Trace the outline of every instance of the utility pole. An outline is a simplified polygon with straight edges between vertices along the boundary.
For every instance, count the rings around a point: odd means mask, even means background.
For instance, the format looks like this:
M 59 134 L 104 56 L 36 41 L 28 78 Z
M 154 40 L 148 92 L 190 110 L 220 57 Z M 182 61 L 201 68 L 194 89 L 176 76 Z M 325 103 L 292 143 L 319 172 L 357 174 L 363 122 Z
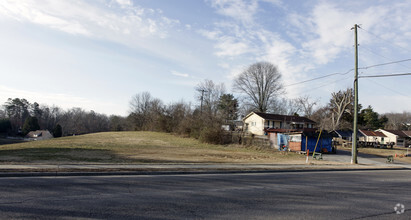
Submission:
M 202 115 L 203 103 L 203 98 L 205 90 L 203 88 L 201 91 L 201 101 L 200 112 Z
M 351 164 L 356 164 L 358 163 L 357 158 L 357 134 L 358 130 L 357 126 L 358 122 L 358 49 L 357 34 L 357 30 L 358 26 L 356 23 L 352 29 L 354 29 L 355 37 L 355 68 L 354 89 L 354 116 L 353 127 L 352 148 L 352 153 Z

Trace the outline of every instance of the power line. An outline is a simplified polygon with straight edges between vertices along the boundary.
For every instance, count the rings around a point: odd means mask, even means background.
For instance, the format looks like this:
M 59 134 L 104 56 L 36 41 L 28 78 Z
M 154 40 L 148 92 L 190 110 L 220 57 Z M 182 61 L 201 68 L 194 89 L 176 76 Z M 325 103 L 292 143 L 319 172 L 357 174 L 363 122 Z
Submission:
M 376 34 L 373 33 L 369 31 L 364 29 L 365 28 L 360 27 L 358 27 L 362 30 L 371 35 L 372 35 L 377 38 L 390 44 L 397 47 L 407 51 L 410 52 L 411 52 L 410 50 L 401 46 L 394 44 L 390 41 L 386 40 L 382 38 Z
M 377 53 L 371 50 L 366 47 L 362 46 L 361 48 L 366 50 L 367 51 L 372 53 L 378 56 L 382 57 L 387 60 L 391 61 L 393 63 L 397 63 L 406 62 L 404 61 L 399 62 L 397 61 L 393 61 L 389 58 L 380 54 Z M 402 64 L 398 64 L 400 65 L 407 68 L 411 68 Z
M 370 80 L 370 81 L 381 86 L 382 87 L 383 87 L 393 92 L 401 95 L 407 98 L 411 98 L 411 97 L 395 90 L 386 86 L 371 79 Z
M 312 81 L 328 77 L 336 75 L 345 75 L 353 71 L 355 69 L 351 69 L 344 73 L 334 73 L 323 76 L 318 77 L 310 79 L 295 83 L 283 86 L 286 87 L 287 87 L 301 84 Z M 367 69 L 375 67 L 387 65 L 399 63 L 404 62 L 411 61 L 411 59 L 406 59 L 404 60 L 394 61 L 386 63 L 376 64 L 359 68 L 357 69 Z M 383 57 L 387 59 L 389 58 Z
M 387 65 L 399 63 L 404 62 L 411 61 L 411 59 L 407 59 L 403 60 L 395 61 L 392 62 L 377 64 L 369 66 L 361 67 L 358 69 L 367 69 L 375 67 Z
M 351 69 L 346 72 L 344 73 L 334 73 L 319 77 L 314 78 L 299 82 L 283 86 L 286 87 L 292 86 L 296 85 L 301 84 L 312 81 L 328 77 L 335 75 L 345 75 L 353 71 L 355 69 Z
M 400 73 L 396 74 L 392 74 L 376 75 L 364 75 L 358 77 L 360 78 L 372 78 L 381 77 L 385 77 L 400 76 L 411 75 L 411 73 Z

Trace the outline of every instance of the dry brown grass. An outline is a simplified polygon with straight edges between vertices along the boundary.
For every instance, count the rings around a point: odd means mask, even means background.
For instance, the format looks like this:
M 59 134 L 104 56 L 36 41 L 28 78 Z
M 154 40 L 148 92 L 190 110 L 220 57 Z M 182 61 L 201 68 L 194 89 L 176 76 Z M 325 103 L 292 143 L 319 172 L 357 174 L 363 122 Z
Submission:
M 170 134 L 151 132 L 105 132 L 78 136 L 59 138 L 50 140 L 4 145 L 0 146 L 0 163 L 46 163 L 50 164 L 71 163 L 75 164 L 82 163 L 242 163 L 265 164 L 301 164 L 305 163 L 305 156 L 294 153 L 286 153 L 275 150 L 263 149 L 252 147 L 245 147 L 237 145 L 222 146 L 202 143 L 194 139 L 178 137 Z
M 411 150 L 410 148 L 409 151 L 410 156 L 407 157 L 407 150 L 406 148 L 394 147 L 393 149 L 389 148 L 384 149 L 378 148 L 358 148 L 358 152 L 363 153 L 375 155 L 383 157 L 386 157 L 391 155 L 395 157 L 395 160 L 411 163 Z M 351 148 L 343 148 L 341 149 L 351 150 Z M 397 157 L 394 156 L 397 155 Z

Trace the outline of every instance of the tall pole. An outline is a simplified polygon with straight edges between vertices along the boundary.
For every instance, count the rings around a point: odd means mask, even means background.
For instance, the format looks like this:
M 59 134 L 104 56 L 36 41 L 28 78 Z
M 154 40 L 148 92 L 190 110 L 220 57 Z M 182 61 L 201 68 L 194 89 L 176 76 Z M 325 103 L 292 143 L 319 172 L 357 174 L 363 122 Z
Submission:
M 358 130 L 357 126 L 358 120 L 358 49 L 357 34 L 357 30 L 358 26 L 356 23 L 354 27 L 355 37 L 355 68 L 354 89 L 354 115 L 353 128 L 352 149 L 352 155 L 351 164 L 356 164 L 358 163 L 357 158 L 357 134 Z
M 201 91 L 201 101 L 200 112 L 202 115 L 203 105 L 203 98 L 205 90 L 203 88 Z

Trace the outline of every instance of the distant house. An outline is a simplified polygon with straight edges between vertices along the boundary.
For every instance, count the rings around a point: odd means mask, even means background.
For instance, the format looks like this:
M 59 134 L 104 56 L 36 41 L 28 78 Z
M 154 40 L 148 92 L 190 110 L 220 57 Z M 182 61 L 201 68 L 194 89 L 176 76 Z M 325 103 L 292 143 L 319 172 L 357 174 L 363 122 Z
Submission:
M 411 146 L 411 131 L 403 131 L 403 133 L 407 135 L 407 136 L 404 146 L 407 147 Z
M 53 138 L 53 136 L 49 131 L 45 130 L 38 130 L 36 131 L 32 131 L 27 134 L 25 138 L 29 139 L 30 140 L 44 140 Z
M 404 147 L 406 146 L 406 142 L 409 138 L 409 137 L 404 131 L 396 130 L 392 130 L 378 129 L 377 131 L 381 132 L 389 138 L 391 142 L 394 142 L 394 145 L 400 147 Z
M 265 135 L 268 128 L 269 129 L 295 129 L 314 128 L 316 122 L 313 121 L 305 117 L 294 116 L 286 115 L 273 114 L 257 112 L 252 112 L 246 116 L 243 120 L 244 124 L 243 131 L 256 135 Z
M 333 136 L 338 138 L 342 140 L 350 141 L 352 140 L 352 136 L 353 134 L 352 130 L 335 130 L 331 132 L 330 132 Z
M 359 130 L 359 143 L 362 145 L 370 146 L 375 145 L 386 145 L 390 143 L 390 139 L 383 133 L 379 131 L 373 131 L 363 130 Z

